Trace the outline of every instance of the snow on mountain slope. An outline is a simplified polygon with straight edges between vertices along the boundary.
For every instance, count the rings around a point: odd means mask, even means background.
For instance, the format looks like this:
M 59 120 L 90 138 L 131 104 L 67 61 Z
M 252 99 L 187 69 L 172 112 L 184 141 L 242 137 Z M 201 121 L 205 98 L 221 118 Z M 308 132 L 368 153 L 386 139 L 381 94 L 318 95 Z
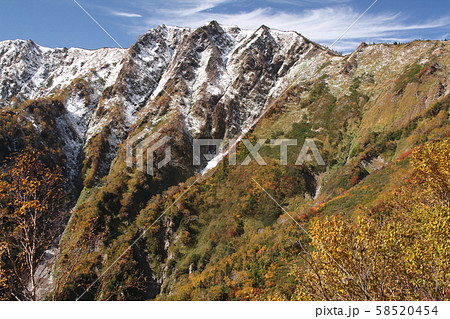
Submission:
M 256 31 L 241 30 L 237 27 L 223 27 L 213 22 L 192 32 L 178 47 L 174 60 L 163 75 L 158 87 L 151 96 L 152 101 L 166 91 L 172 100 L 167 107 L 174 112 L 178 111 L 183 117 L 186 130 L 195 135 L 231 136 L 239 131 L 242 125 L 248 124 L 261 112 L 268 100 L 277 96 L 295 76 L 303 59 L 307 58 L 313 47 L 316 54 L 311 54 L 311 58 L 316 55 L 328 55 L 327 51 L 320 49 L 297 33 L 272 30 L 266 27 L 262 27 Z M 154 117 L 166 116 L 168 110 L 150 103 L 144 112 L 151 112 Z M 169 93 L 175 88 L 185 98 L 179 99 Z M 220 114 L 220 121 L 225 125 L 222 129 L 218 123 L 214 123 L 214 117 L 218 117 L 221 112 L 229 114 Z
M 0 106 L 8 104 L 17 105 L 26 100 L 43 98 L 63 95 L 66 111 L 56 120 L 61 132 L 68 133 L 59 137 L 64 141 L 62 147 L 68 159 L 69 175 L 76 176 L 80 165 L 77 161 L 85 143 L 85 135 L 88 129 L 91 117 L 105 88 L 114 84 L 122 67 L 123 61 L 126 51 L 122 49 L 110 49 L 88 50 L 76 48 L 68 49 L 51 49 L 42 47 L 31 41 L 16 40 L 0 42 Z M 88 89 L 85 85 L 73 84 L 80 80 L 88 84 Z M 75 135 L 66 132 L 75 131 Z
M 198 29 L 161 26 L 150 30 L 128 49 L 109 49 L 87 50 L 76 48 L 51 49 L 42 47 L 31 41 L 16 40 L 0 42 L 0 107 L 19 104 L 28 99 L 55 97 L 62 98 L 67 114 L 59 124 L 75 132 L 75 136 L 65 138 L 67 147 L 64 151 L 71 154 L 71 170 L 78 170 L 82 163 L 75 161 L 96 152 L 89 152 L 89 141 L 100 136 L 105 139 L 106 154 L 102 159 L 102 174 L 106 174 L 120 144 L 135 126 L 149 125 L 170 118 L 188 139 L 199 137 L 232 138 L 249 128 L 263 110 L 302 70 L 306 62 L 318 68 L 319 62 L 329 57 L 330 53 L 296 33 L 273 30 L 263 26 L 256 31 L 242 30 L 237 27 L 223 27 L 214 21 Z
M 0 42 L 0 79 L 1 93 L 0 98 L 4 101 L 9 101 L 14 97 L 23 100 L 44 97 L 68 85 L 75 79 L 84 78 L 92 82 L 99 81 L 98 89 L 100 90 L 107 86 L 112 85 L 120 70 L 122 60 L 126 51 L 122 49 L 110 49 L 88 50 L 76 48 L 69 49 L 63 48 L 51 49 L 42 47 L 31 41 L 16 40 Z

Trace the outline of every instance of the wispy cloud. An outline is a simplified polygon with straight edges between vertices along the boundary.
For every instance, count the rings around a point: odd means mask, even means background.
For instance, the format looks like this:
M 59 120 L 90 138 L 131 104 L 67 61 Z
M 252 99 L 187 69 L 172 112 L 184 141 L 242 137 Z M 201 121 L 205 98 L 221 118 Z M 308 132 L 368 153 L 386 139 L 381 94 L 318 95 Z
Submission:
M 310 4 L 320 4 L 324 5 L 335 4 L 339 4 L 348 3 L 354 0 L 304 0 L 300 1 L 294 0 L 269 0 L 268 2 L 278 3 L 276 4 L 282 3 L 299 6 L 304 6 Z
M 348 5 L 341 4 L 350 0 L 326 0 L 328 6 L 311 9 L 304 9 L 294 12 L 288 12 L 270 7 L 258 8 L 251 10 L 224 10 L 227 6 L 237 4 L 236 0 L 213 0 L 209 1 L 189 0 L 185 1 L 177 0 L 166 0 L 163 5 L 154 7 L 146 12 L 146 6 L 141 7 L 144 17 L 141 22 L 127 27 L 130 33 L 141 34 L 151 27 L 161 24 L 194 27 L 200 26 L 212 20 L 216 20 L 223 25 L 236 25 L 246 29 L 256 29 L 263 24 L 273 28 L 284 30 L 293 30 L 301 33 L 312 40 L 329 45 L 342 35 L 352 22 L 356 20 L 361 13 Z M 344 52 L 352 51 L 361 41 L 374 42 L 381 41 L 381 39 L 394 38 L 400 41 L 407 41 L 420 31 L 445 27 L 450 25 L 450 16 L 446 16 L 439 19 L 414 23 L 410 22 L 407 16 L 399 13 L 391 12 L 371 13 L 369 12 L 352 28 L 345 34 L 344 38 L 337 42 L 334 48 Z M 318 2 L 315 0 L 304 0 L 310 2 Z M 291 0 L 281 0 L 289 2 Z
M 236 0 L 216 0 L 200 1 L 196 0 L 178 1 L 174 0 L 176 1 L 178 10 L 177 8 L 171 12 L 181 17 L 184 17 L 199 14 L 223 4 L 228 3 L 235 1 Z
M 110 14 L 111 14 L 115 16 L 130 18 L 141 18 L 144 17 L 140 14 L 124 12 L 118 11 L 110 10 Z

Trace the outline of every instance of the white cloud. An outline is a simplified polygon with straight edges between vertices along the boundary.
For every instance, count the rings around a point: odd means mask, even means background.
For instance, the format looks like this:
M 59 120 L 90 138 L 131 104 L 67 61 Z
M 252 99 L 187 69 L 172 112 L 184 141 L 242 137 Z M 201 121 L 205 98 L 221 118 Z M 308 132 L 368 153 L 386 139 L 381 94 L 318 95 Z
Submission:
M 176 0 L 166 0 L 166 5 L 148 11 L 148 15 L 142 24 L 129 27 L 132 33 L 143 33 L 150 27 L 161 24 L 191 27 L 198 27 L 212 20 L 216 20 L 223 25 L 236 25 L 245 29 L 256 29 L 263 24 L 273 28 L 284 30 L 293 30 L 301 33 L 310 39 L 317 42 L 330 45 L 344 33 L 352 22 L 361 14 L 349 6 L 333 6 L 314 9 L 305 9 L 298 12 L 288 12 L 267 8 L 260 8 L 249 11 L 233 13 L 224 13 L 218 12 L 217 7 L 222 4 L 234 2 L 236 0 L 216 0 L 206 1 L 190 0 L 186 1 Z M 395 38 L 399 41 L 406 41 L 413 37 L 410 33 L 416 33 L 421 30 L 444 27 L 450 25 L 450 16 L 435 20 L 412 24 L 407 21 L 406 17 L 398 13 L 373 13 L 369 12 L 359 20 L 344 36 L 340 41 L 335 44 L 334 49 L 346 52 L 354 50 L 361 41 L 379 41 L 383 38 Z M 347 0 L 327 0 L 328 4 L 340 2 L 347 2 Z M 310 2 L 316 2 L 316 0 L 306 0 Z
M 143 16 L 139 14 L 133 13 L 124 12 L 118 11 L 110 11 L 111 14 L 115 16 L 131 18 L 142 18 Z
M 324 5 L 333 4 L 339 4 L 348 3 L 352 1 L 353 0 L 304 0 L 300 1 L 296 0 L 274 0 L 272 1 L 268 1 L 278 4 L 282 3 L 287 4 L 299 6 L 304 6 L 310 4 L 320 4 Z

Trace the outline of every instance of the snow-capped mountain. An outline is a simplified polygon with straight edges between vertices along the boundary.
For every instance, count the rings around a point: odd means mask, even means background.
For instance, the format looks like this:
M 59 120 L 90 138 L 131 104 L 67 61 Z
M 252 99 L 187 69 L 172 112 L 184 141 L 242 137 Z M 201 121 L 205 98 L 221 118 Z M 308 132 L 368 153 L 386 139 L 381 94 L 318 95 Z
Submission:
M 161 26 L 150 30 L 128 49 L 106 48 L 97 50 L 44 48 L 31 41 L 16 40 L 0 42 L 0 102 L 2 106 L 16 105 L 31 99 L 60 98 L 66 110 L 57 121 L 61 131 L 71 131 L 75 134 L 63 134 L 64 153 L 68 156 L 71 175 L 75 176 L 83 158 L 81 154 L 89 145 L 90 140 L 101 133 L 106 140 L 107 144 L 100 175 L 105 174 L 116 153 L 117 147 L 127 136 L 132 126 L 144 122 L 148 126 L 170 118 L 187 134 L 187 138 L 198 137 L 235 137 L 244 127 L 249 127 L 269 102 L 279 95 L 307 63 L 329 57 L 332 53 L 295 32 L 287 32 L 270 29 L 264 26 L 255 31 L 242 30 L 237 27 L 224 27 L 214 22 L 197 29 Z M 33 122 L 33 114 L 29 115 L 28 120 Z

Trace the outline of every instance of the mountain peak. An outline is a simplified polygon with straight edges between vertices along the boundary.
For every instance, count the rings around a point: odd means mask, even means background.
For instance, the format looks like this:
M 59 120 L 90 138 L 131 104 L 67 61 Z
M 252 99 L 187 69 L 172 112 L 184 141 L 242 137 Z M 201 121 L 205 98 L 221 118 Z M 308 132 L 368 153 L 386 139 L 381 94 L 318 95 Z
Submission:
M 206 25 L 212 28 L 221 28 L 221 25 L 215 20 L 213 20 L 208 23 Z

